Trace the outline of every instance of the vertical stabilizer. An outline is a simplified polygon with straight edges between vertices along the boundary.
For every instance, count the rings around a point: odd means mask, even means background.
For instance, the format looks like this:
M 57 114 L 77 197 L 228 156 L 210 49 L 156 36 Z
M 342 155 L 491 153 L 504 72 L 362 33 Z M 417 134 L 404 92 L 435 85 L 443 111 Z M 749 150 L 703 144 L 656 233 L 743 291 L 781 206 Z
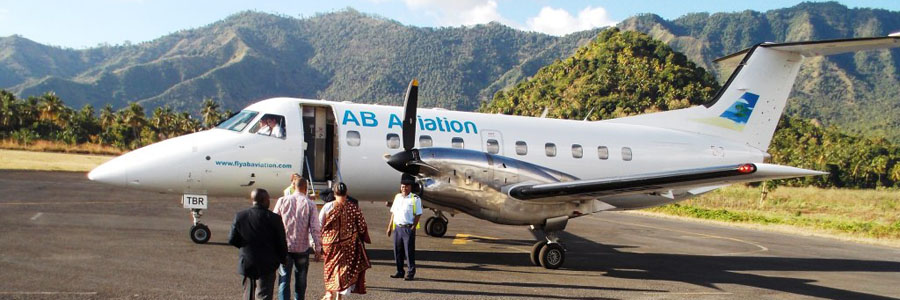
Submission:
M 609 120 L 611 122 L 651 126 L 680 130 L 721 137 L 745 143 L 763 151 L 767 150 L 798 73 L 800 65 L 804 57 L 836 54 L 856 51 L 900 47 L 900 36 L 776 44 L 770 43 L 760 44 L 743 51 L 727 56 L 716 61 L 727 64 L 739 61 L 735 70 L 729 79 L 713 100 L 707 104 L 690 108 Z

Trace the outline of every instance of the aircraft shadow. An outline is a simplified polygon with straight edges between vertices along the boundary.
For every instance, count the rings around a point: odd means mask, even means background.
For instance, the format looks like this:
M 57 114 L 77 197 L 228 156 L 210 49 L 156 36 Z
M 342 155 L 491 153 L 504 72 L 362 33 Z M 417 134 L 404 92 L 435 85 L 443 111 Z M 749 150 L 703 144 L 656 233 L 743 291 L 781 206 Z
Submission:
M 900 262 L 846 259 L 768 257 L 746 256 L 715 256 L 651 253 L 629 253 L 616 250 L 631 247 L 627 246 L 600 244 L 569 233 L 564 233 L 559 235 L 569 249 L 563 270 L 569 270 L 597 272 L 596 279 L 602 281 L 606 277 L 641 280 L 657 280 L 687 283 L 717 289 L 717 285 L 734 284 L 815 297 L 838 299 L 893 299 L 888 297 L 818 285 L 815 280 L 802 278 L 803 274 L 799 274 L 795 277 L 783 276 L 770 276 L 743 273 L 747 271 L 849 272 L 900 272 Z M 528 253 L 479 252 L 436 250 L 417 250 L 417 265 L 424 269 L 445 269 L 479 271 L 497 271 L 551 275 L 559 270 L 548 270 L 530 265 Z M 367 251 L 373 264 L 394 266 L 392 250 L 371 249 Z M 620 290 L 647 292 L 666 292 L 657 290 L 622 289 L 560 284 L 538 283 L 539 287 L 596 290 Z M 494 282 L 478 282 L 441 278 L 423 280 L 456 283 L 535 287 L 537 283 Z M 528 270 L 510 270 L 499 266 L 532 266 Z M 433 293 L 465 294 L 470 291 L 429 291 Z M 465 266 L 450 266 L 434 263 L 459 263 Z M 508 244 L 522 244 L 521 240 L 508 240 Z M 533 297 L 538 295 L 503 295 L 509 297 L 528 296 Z M 494 240 L 490 242 L 503 244 L 503 240 Z

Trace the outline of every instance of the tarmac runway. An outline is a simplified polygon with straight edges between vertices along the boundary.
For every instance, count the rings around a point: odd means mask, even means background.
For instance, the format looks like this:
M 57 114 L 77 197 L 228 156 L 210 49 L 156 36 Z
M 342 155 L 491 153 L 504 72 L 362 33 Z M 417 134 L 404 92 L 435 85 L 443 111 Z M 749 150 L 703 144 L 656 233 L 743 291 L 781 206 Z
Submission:
M 549 270 L 531 265 L 528 257 L 533 239 L 524 227 L 498 225 L 463 215 L 451 217 L 446 237 L 432 238 L 419 231 L 417 240 L 418 280 L 410 282 L 389 278 L 394 271 L 392 245 L 384 233 L 389 212 L 383 203 L 362 202 L 361 207 L 368 222 L 373 243 L 368 247 L 373 266 L 366 275 L 369 294 L 351 298 L 394 299 L 705 299 L 788 298 L 883 299 L 900 298 L 900 249 L 665 219 L 622 213 L 603 213 L 571 220 L 562 239 L 569 251 L 563 269 Z M 12 171 L 0 170 L 0 299 L 239 299 L 241 277 L 236 274 L 237 249 L 225 244 L 234 213 L 249 206 L 249 200 L 241 198 L 213 198 L 203 220 L 213 230 L 210 244 L 198 245 L 189 240 L 190 213 L 181 207 L 179 196 L 118 189 L 88 181 L 83 173 Z M 307 299 L 322 297 L 322 264 L 315 262 L 310 265 Z

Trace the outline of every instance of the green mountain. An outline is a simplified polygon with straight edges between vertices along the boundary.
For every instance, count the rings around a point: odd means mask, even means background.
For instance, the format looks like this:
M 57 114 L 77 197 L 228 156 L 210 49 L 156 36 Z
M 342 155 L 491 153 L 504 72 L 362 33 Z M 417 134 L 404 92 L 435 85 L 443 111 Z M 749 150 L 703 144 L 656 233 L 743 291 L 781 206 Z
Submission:
M 764 41 L 779 42 L 881 36 L 900 31 L 900 12 L 876 9 L 850 8 L 832 2 L 828 3 L 805 3 L 792 7 L 764 12 L 746 11 L 738 13 L 701 13 L 689 14 L 674 20 L 665 20 L 651 13 L 630 18 L 617 25 L 622 29 L 640 31 L 665 42 L 708 70 L 717 70 L 712 62 L 716 58 L 730 54 Z M 836 125 L 846 132 L 871 136 L 883 136 L 895 142 L 900 142 L 900 131 L 895 130 L 900 123 L 900 50 L 894 49 L 807 59 L 801 69 L 786 111 L 788 115 L 815 119 L 826 125 Z M 723 70 L 718 77 L 723 82 L 731 70 Z
M 147 42 L 134 45 L 108 46 L 77 50 L 42 45 L 18 36 L 0 38 L 0 87 L 23 97 L 53 91 L 74 108 L 88 103 L 100 108 L 108 102 L 118 109 L 136 100 L 149 110 L 167 104 L 177 110 L 199 111 L 202 100 L 211 97 L 232 111 L 266 97 L 285 96 L 400 105 L 407 82 L 412 78 L 420 79 L 422 105 L 472 111 L 493 98 L 495 93 L 535 74 L 541 67 L 567 57 L 596 37 L 600 28 L 559 37 L 517 30 L 495 23 L 470 27 L 442 28 L 418 28 L 349 9 L 302 19 L 247 11 L 203 27 L 178 32 Z M 790 41 L 884 35 L 900 30 L 900 12 L 872 9 L 850 8 L 834 3 L 805 3 L 793 7 L 762 12 L 718 13 L 694 13 L 671 21 L 649 14 L 627 19 L 617 26 L 625 30 L 637 30 L 663 41 L 702 68 L 715 70 L 712 60 L 764 41 Z M 836 125 L 849 132 L 885 137 L 900 142 L 900 100 L 900 49 L 811 59 L 802 67 L 787 114 L 816 119 L 824 125 Z M 728 74 L 718 74 L 720 83 Z
M 135 100 L 150 109 L 167 104 L 178 110 L 197 110 L 203 98 L 212 98 L 223 103 L 225 108 L 238 109 L 259 99 L 277 96 L 289 96 L 372 103 L 401 103 L 406 84 L 413 78 L 420 78 L 422 105 L 464 110 L 473 110 L 503 87 L 535 72 L 539 67 L 571 54 L 577 47 L 593 38 L 597 30 L 582 32 L 562 37 L 520 31 L 495 23 L 470 27 L 446 28 L 419 28 L 349 10 L 302 19 L 252 12 L 244 12 L 201 28 L 177 32 L 149 42 L 133 45 L 74 50 L 44 46 L 16 36 L 0 39 L 0 87 L 5 87 L 21 97 L 53 91 L 75 107 L 90 103 L 97 107 L 110 102 L 117 108 Z
M 485 112 L 537 116 L 547 109 L 547 116 L 554 118 L 599 120 L 650 112 L 689 107 L 711 99 L 719 87 L 713 76 L 661 42 L 638 32 L 630 31 L 622 32 L 614 28 L 601 32 L 594 41 L 577 51 L 575 55 L 542 68 L 531 78 L 516 85 L 510 89 L 498 92 L 492 101 L 483 105 L 480 109 Z

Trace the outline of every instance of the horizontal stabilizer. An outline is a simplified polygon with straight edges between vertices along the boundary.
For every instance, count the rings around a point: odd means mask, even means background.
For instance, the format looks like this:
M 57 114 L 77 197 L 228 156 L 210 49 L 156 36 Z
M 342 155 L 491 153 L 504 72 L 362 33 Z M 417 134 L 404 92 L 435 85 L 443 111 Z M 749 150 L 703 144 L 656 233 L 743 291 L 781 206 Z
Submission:
M 885 37 L 860 38 L 797 42 L 777 43 L 762 43 L 757 46 L 785 52 L 797 53 L 805 57 L 822 56 L 861 51 L 900 47 L 900 34 L 896 33 Z M 750 52 L 753 47 L 716 59 L 715 62 L 726 68 L 732 67 L 739 63 L 744 57 L 746 53 Z

